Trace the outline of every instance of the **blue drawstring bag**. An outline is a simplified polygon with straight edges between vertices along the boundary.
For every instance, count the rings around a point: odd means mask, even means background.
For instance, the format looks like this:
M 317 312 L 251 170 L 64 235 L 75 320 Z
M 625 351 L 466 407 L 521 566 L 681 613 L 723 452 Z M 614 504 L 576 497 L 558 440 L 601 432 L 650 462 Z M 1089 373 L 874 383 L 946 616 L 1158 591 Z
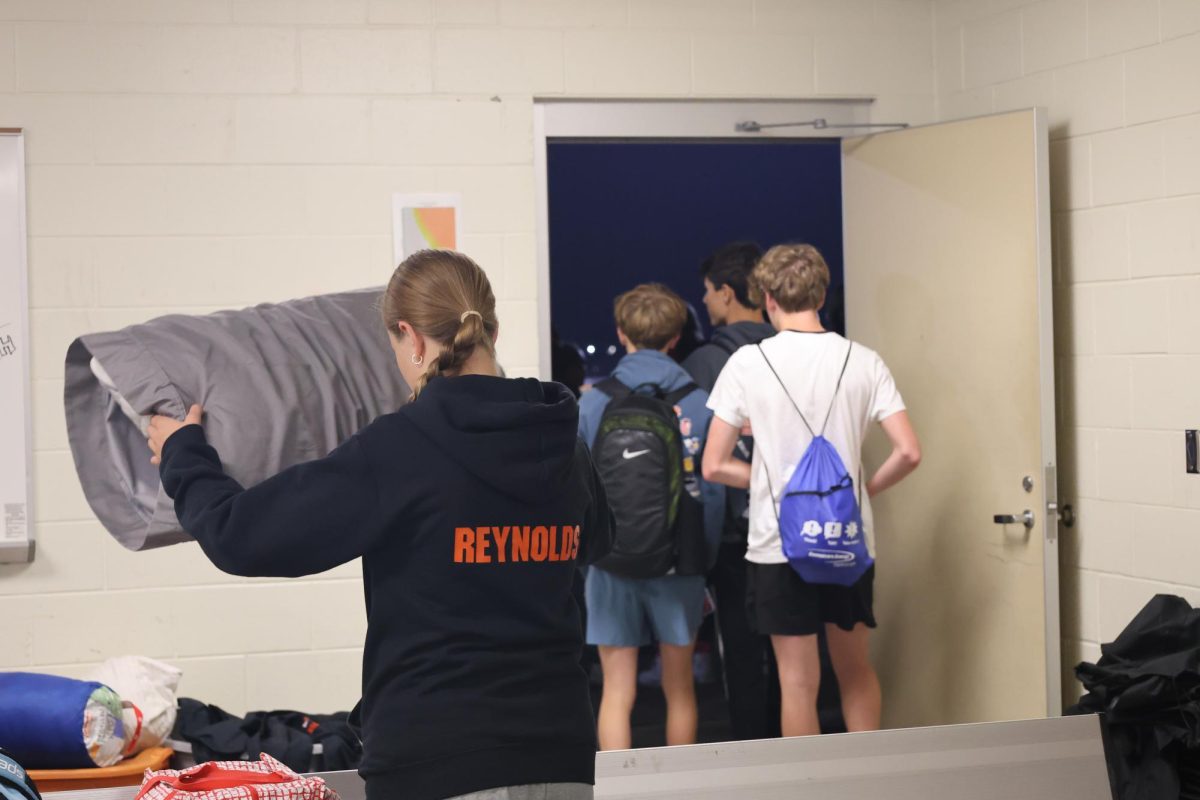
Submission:
M 851 342 L 820 434 L 814 432 L 759 344 L 759 351 L 813 438 L 787 483 L 778 504 L 777 514 L 783 551 L 793 569 L 808 583 L 850 586 L 857 582 L 875 562 L 868 550 L 860 503 L 856 496 L 854 483 L 835 448 L 824 435 L 853 347 Z
M 121 699 L 103 684 L 34 673 L 0 672 L 0 745 L 25 767 L 32 769 L 57 769 L 109 767 L 121 760 L 125 746 Z

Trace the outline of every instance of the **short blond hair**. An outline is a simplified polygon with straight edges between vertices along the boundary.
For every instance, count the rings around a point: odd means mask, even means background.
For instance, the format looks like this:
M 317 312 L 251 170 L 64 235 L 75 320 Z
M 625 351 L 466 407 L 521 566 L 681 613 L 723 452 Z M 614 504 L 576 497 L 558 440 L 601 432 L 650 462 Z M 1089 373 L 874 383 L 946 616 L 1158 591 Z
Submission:
M 772 247 L 758 263 L 751 276 L 752 298 L 761 306 L 765 300 L 764 295 L 769 294 L 784 312 L 796 312 L 820 309 L 830 282 L 830 271 L 823 257 L 814 246 L 806 244 L 785 244 Z
M 617 297 L 614 303 L 614 315 L 616 324 L 634 346 L 640 349 L 663 350 L 682 330 L 687 318 L 686 304 L 677 294 L 664 285 L 657 283 L 647 283 L 638 286 Z

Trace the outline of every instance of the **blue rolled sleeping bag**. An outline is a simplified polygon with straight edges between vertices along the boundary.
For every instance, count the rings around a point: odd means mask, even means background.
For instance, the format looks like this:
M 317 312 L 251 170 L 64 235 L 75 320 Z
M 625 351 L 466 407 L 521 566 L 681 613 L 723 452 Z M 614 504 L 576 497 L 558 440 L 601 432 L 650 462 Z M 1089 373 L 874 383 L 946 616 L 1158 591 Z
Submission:
M 0 673 L 0 746 L 12 754 L 18 762 L 30 769 L 66 769 L 110 766 L 121 760 L 125 744 L 120 699 L 111 689 L 97 682 L 86 682 L 50 675 L 16 672 Z

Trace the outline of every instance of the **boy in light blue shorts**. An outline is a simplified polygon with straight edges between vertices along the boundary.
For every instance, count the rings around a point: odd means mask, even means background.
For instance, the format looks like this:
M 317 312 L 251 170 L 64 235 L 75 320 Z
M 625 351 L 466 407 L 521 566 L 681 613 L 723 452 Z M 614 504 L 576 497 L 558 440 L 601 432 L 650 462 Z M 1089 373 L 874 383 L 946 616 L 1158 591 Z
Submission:
M 599 565 L 590 567 L 586 581 L 587 643 L 598 646 L 604 682 L 598 722 L 600 749 L 625 749 L 631 746 L 630 717 L 636 695 L 638 646 L 657 641 L 662 659 L 662 685 L 667 703 L 667 745 L 695 743 L 697 718 L 692 656 L 704 609 L 706 572 L 718 548 L 725 503 L 724 487 L 704 482 L 699 474 L 700 460 L 712 413 L 706 406 L 708 394 L 693 384 L 689 375 L 666 354 L 678 338 L 686 318 L 686 305 L 675 293 L 660 285 L 647 283 L 618 297 L 614 306 L 619 339 L 627 350 L 610 379 L 585 392 L 580 401 L 579 434 L 593 448 L 613 394 L 654 393 L 670 402 L 682 447 L 683 480 L 694 497 L 681 499 L 680 504 L 695 503 L 695 520 L 680 524 L 679 541 L 692 537 L 703 542 L 706 562 L 691 570 L 658 568 L 650 570 L 661 577 L 630 577 Z M 617 451 L 616 465 L 640 468 L 642 477 L 655 453 L 635 445 Z M 613 509 L 620 509 L 624 488 L 619 468 L 605 477 Z M 629 515 L 617 510 L 618 526 Z M 664 467 L 661 480 L 669 481 Z

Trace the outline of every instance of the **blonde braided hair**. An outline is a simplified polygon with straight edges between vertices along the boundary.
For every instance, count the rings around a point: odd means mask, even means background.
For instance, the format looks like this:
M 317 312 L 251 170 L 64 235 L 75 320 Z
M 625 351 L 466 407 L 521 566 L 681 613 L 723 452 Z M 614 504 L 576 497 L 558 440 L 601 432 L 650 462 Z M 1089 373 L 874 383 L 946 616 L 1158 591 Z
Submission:
M 386 288 L 382 303 L 383 322 L 392 336 L 400 337 L 397 322 L 407 321 L 417 332 L 441 345 L 441 351 L 412 388 L 415 399 L 432 378 L 439 375 L 455 375 L 479 347 L 494 356 L 494 339 L 498 328 L 494 294 L 484 271 L 471 259 L 462 253 L 446 250 L 422 250 L 406 258 L 396 269 Z

